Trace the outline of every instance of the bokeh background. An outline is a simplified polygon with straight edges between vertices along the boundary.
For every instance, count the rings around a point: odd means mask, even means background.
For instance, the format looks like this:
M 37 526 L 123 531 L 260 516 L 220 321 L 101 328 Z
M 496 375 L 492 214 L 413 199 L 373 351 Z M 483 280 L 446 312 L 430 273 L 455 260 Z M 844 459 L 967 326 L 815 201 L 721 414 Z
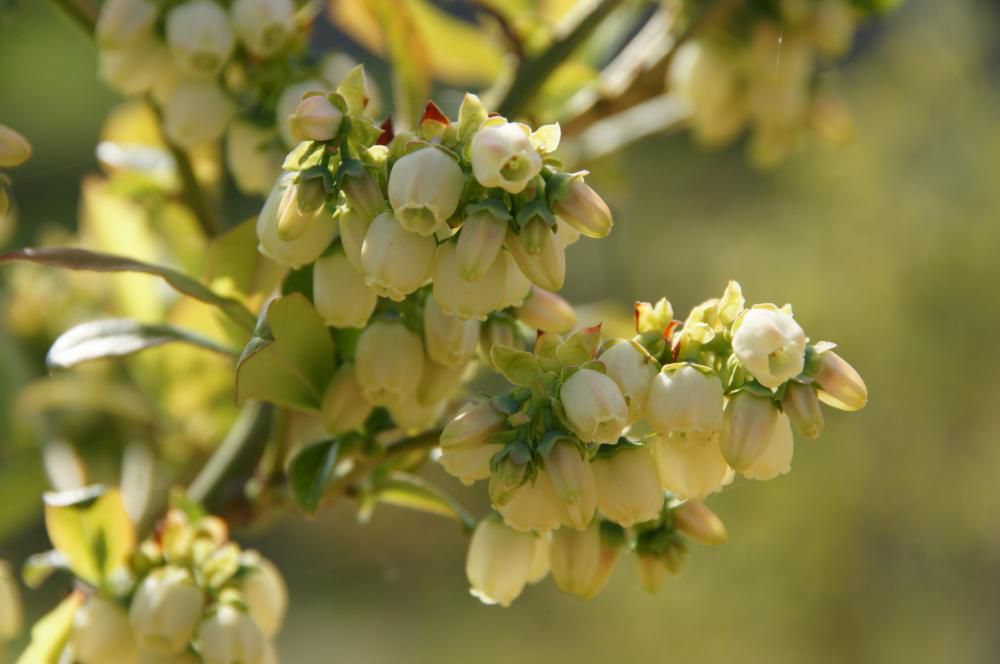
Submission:
M 464 573 L 465 538 L 451 521 L 381 506 L 368 526 L 357 525 L 350 505 L 342 505 L 310 522 L 296 515 L 240 535 L 274 559 L 287 575 L 294 603 L 278 644 L 285 662 L 660 662 L 1000 662 L 1000 386 L 1000 362 L 994 347 L 1000 318 L 1000 9 L 989 0 L 907 0 L 901 9 L 862 32 L 852 55 L 834 76 L 857 117 L 857 141 L 837 151 L 815 146 L 770 173 L 753 170 L 738 146 L 720 153 L 703 153 L 685 134 L 654 139 L 592 166 L 596 184 L 616 210 L 618 224 L 610 240 L 574 245 L 566 293 L 573 302 L 609 301 L 626 310 L 634 300 L 668 296 L 682 314 L 736 277 L 751 301 L 795 302 L 796 315 L 813 338 L 833 339 L 866 377 L 872 398 L 866 410 L 851 416 L 831 412 L 820 441 L 798 441 L 792 474 L 765 484 L 741 481 L 709 502 L 731 529 L 728 546 L 694 549 L 684 572 L 655 597 L 642 593 L 631 558 L 623 560 L 605 593 L 587 604 L 561 594 L 549 582 L 527 590 L 509 611 L 482 606 L 467 594 Z M 117 99 L 96 80 L 93 47 L 78 29 L 44 2 L 25 0 L 0 30 L 0 120 L 24 132 L 36 147 L 36 158 L 15 174 L 22 223 L 6 237 L 7 246 L 29 245 L 45 227 L 74 227 L 81 176 L 97 169 L 93 151 L 104 115 Z M 13 513 L 0 504 L 0 558 L 16 561 L 47 548 L 38 507 Z M 0 449 L 19 422 L 12 386 L 43 371 L 40 359 L 13 354 L 6 331 L 0 331 L 3 382 Z M 19 468 L 4 468 L 0 499 L 34 488 L 42 470 L 18 455 Z M 65 590 L 59 579 L 26 596 L 29 618 L 38 617 Z M 486 507 L 483 489 L 465 491 L 441 472 L 440 479 L 480 514 Z

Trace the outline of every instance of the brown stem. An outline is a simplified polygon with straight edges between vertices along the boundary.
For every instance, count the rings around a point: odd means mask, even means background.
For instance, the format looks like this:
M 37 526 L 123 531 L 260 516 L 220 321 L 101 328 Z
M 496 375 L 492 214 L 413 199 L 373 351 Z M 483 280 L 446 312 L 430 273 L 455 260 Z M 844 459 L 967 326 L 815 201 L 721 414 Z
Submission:
M 63 9 L 65 13 L 86 31 L 91 34 L 93 34 L 100 11 L 98 6 L 95 0 L 54 0 L 55 3 Z

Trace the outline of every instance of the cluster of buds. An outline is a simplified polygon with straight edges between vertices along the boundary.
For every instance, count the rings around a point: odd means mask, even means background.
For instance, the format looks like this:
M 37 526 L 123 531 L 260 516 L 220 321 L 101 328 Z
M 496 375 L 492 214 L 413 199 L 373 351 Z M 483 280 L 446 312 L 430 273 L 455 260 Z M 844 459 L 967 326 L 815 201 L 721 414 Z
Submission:
M 727 144 L 748 126 L 752 128 L 751 157 L 763 167 L 777 163 L 798 146 L 806 130 L 811 128 L 823 139 L 834 144 L 843 144 L 853 137 L 853 121 L 850 111 L 828 82 L 817 75 L 817 65 L 822 59 L 843 56 L 849 49 L 862 12 L 848 0 L 793 1 L 772 3 L 775 8 L 750 6 L 734 15 L 731 22 L 709 31 L 682 46 L 674 59 L 668 76 L 670 88 L 688 101 L 692 108 L 692 130 L 699 141 L 709 146 Z
M 164 2 L 153 0 L 110 0 L 103 4 L 96 28 L 99 51 L 99 71 L 103 80 L 126 96 L 149 95 L 159 107 L 167 137 L 182 148 L 195 149 L 226 136 L 226 161 L 238 187 L 246 193 L 266 194 L 280 169 L 283 153 L 294 144 L 288 118 L 306 90 L 330 88 L 329 75 L 342 68 L 333 59 L 317 68 L 308 63 L 305 50 L 311 12 L 299 9 L 294 0 L 234 0 L 230 3 L 207 0 Z
M 287 588 L 275 565 L 254 551 L 244 551 L 228 539 L 226 523 L 215 517 L 188 518 L 181 510 L 170 510 L 155 538 L 143 542 L 132 558 L 132 567 L 138 581 L 127 592 L 115 597 L 97 589 L 81 591 L 87 595 L 75 612 L 74 625 L 62 660 L 86 664 L 148 664 L 157 663 L 190 664 L 272 664 L 278 661 L 271 641 L 280 629 L 288 603 Z
M 818 436 L 824 424 L 819 402 L 847 411 L 864 407 L 868 392 L 859 374 L 835 352 L 829 342 L 810 343 L 788 307 L 761 304 L 747 308 L 738 283 L 730 282 L 723 296 L 695 307 L 684 322 L 675 321 L 669 301 L 636 304 L 636 337 L 602 342 L 600 327 L 583 329 L 564 339 L 551 331 L 539 334 L 533 353 L 500 346 L 492 348 L 493 365 L 517 386 L 507 394 L 475 405 L 448 423 L 440 439 L 443 468 L 467 484 L 488 478 L 491 501 L 507 528 L 524 533 L 556 532 L 553 543 L 570 535 L 557 535 L 565 528 L 582 531 L 607 522 L 632 530 L 636 553 L 644 560 L 654 559 L 676 570 L 676 557 L 664 510 L 679 501 L 701 499 L 724 488 L 738 473 L 749 479 L 768 480 L 789 471 L 793 452 L 792 426 L 809 439 Z
M 31 158 L 32 150 L 30 143 L 18 132 L 0 123 L 0 168 L 10 168 L 19 166 Z M 9 180 L 4 173 L 0 171 L 0 220 L 4 219 L 10 212 L 12 208 L 12 201 L 9 191 Z

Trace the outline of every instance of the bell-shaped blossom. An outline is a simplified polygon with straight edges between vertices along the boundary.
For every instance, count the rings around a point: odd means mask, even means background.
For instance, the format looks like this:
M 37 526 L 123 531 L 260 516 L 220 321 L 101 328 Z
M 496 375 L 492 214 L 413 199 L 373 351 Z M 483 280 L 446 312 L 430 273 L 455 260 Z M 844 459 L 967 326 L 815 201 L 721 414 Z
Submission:
M 470 585 L 470 592 L 484 603 L 508 606 L 521 594 L 532 573 L 532 565 L 535 557 L 536 537 L 529 533 L 515 531 L 496 518 L 490 517 L 479 522 L 471 538 L 466 563 L 466 572 Z
M 599 456 L 591 462 L 597 490 L 598 508 L 604 516 L 624 527 L 630 526 L 657 518 L 663 508 L 664 496 L 653 459 L 646 447 L 628 447 L 606 456 Z
M 165 78 L 169 78 L 168 73 L 172 67 L 168 51 L 161 41 L 154 36 L 148 35 L 139 38 L 135 41 L 119 48 L 111 49 L 100 49 L 98 53 L 98 77 L 119 92 L 128 96 L 137 96 L 153 90 Z
M 488 314 L 499 308 L 499 300 L 503 290 L 506 277 L 506 264 L 499 255 L 482 276 L 475 281 L 468 281 L 461 277 L 456 260 L 456 245 L 451 241 L 439 247 L 434 268 L 433 283 L 433 296 L 445 313 L 464 319 L 486 320 Z
M 563 503 L 548 473 L 540 470 L 533 480 L 529 480 L 513 491 L 505 504 L 498 504 L 494 498 L 494 507 L 502 516 L 506 524 L 515 530 L 543 532 L 556 529 L 568 520 Z
M 847 411 L 854 411 L 862 408 L 866 405 L 868 397 L 867 387 L 859 373 L 847 362 L 830 349 L 821 354 L 819 372 L 813 377 L 819 387 L 818 397 L 823 402 L 832 407 Z
M 628 424 L 628 407 L 619 387 L 609 376 L 592 369 L 580 369 L 571 375 L 563 384 L 560 391 L 560 399 L 570 424 L 583 442 L 614 444 L 622 434 Z
M 504 260 L 505 272 L 504 284 L 501 297 L 496 308 L 517 307 L 522 306 L 530 292 L 532 284 L 522 271 L 509 251 L 501 251 L 496 260 Z
M 260 628 L 249 614 L 232 605 L 222 604 L 209 616 L 201 624 L 198 631 L 199 650 L 206 664 L 264 664 L 263 660 L 266 640 Z
M 249 52 L 258 57 L 266 58 L 276 54 L 288 41 L 295 28 L 295 5 L 293 0 L 235 0 L 230 9 L 233 26 L 237 35 Z
M 359 274 L 364 275 L 364 271 L 361 259 L 361 254 L 365 237 L 371 223 L 363 215 L 353 208 L 341 209 L 337 215 L 339 235 L 344 252 L 350 264 Z
M 801 373 L 804 367 L 806 338 L 804 331 L 790 315 L 781 311 L 764 308 L 749 309 L 736 323 L 732 341 L 733 351 L 744 367 L 759 382 L 769 388 L 775 388 Z
M 142 650 L 162 655 L 178 654 L 187 647 L 201 618 L 205 600 L 202 590 L 198 588 L 188 571 L 179 567 L 167 566 L 154 570 L 139 585 L 130 605 L 129 619 L 135 638 Z
M 451 367 L 463 367 L 474 357 L 480 336 L 481 323 L 477 320 L 467 320 L 444 312 L 434 297 L 430 295 L 425 302 L 423 312 L 424 336 L 425 349 L 429 358 L 439 364 Z
M 689 433 L 718 433 L 722 431 L 724 399 L 721 381 L 714 375 L 688 364 L 665 366 L 651 382 L 646 404 L 646 417 L 652 427 L 663 436 L 681 437 Z
M 534 329 L 559 334 L 567 333 L 576 325 L 577 319 L 576 314 L 571 305 L 559 295 L 532 285 L 530 293 L 521 306 L 517 308 L 516 315 L 519 320 Z
M 366 283 L 379 295 L 401 302 L 406 296 L 415 291 L 430 278 L 438 248 L 434 238 L 405 230 L 393 214 L 386 212 L 377 217 L 369 228 L 362 246 L 361 261 Z
M 242 555 L 241 564 L 249 569 L 242 579 L 241 588 L 243 599 L 251 616 L 265 637 L 272 638 L 279 632 L 285 617 L 289 602 L 287 586 L 281 573 L 272 562 L 255 551 L 247 551 Z
M 265 202 L 257 221 L 258 251 L 282 265 L 297 268 L 315 261 L 327 248 L 337 233 L 337 222 L 335 217 L 326 210 L 321 210 L 315 217 L 302 235 L 291 241 L 282 240 L 278 233 L 278 210 L 284 193 L 294 180 L 295 173 L 286 173 L 277 182 Z
M 457 162 L 440 149 L 429 147 L 408 153 L 394 163 L 389 174 L 388 187 L 388 196 L 396 217 L 405 230 L 425 236 L 430 236 L 447 224 L 447 220 L 456 212 L 465 184 L 465 176 Z
M 328 326 L 343 328 L 364 328 L 377 305 L 377 296 L 373 290 L 365 284 L 364 278 L 353 269 L 344 251 L 336 251 L 332 254 L 316 259 L 313 270 L 313 299 L 316 309 Z
M 595 480 L 590 465 L 573 442 L 568 439 L 556 442 L 545 461 L 545 471 L 549 476 L 556 491 L 564 506 L 564 525 L 579 530 L 585 528 L 591 523 L 597 504 L 597 496 Z
M 673 522 L 678 530 L 691 539 L 706 546 L 717 546 L 725 543 L 727 539 L 726 529 L 720 518 L 699 500 L 688 500 L 672 511 Z
M 814 439 L 818 437 L 824 426 L 824 418 L 815 386 L 791 381 L 788 386 L 782 402 L 782 409 L 789 418 L 795 429 L 802 435 L 808 438 Z
M 647 398 L 652 383 L 657 376 L 659 369 L 658 362 L 640 345 L 634 340 L 622 339 L 603 352 L 598 358 L 605 366 L 608 375 L 618 386 L 628 406 L 630 424 L 642 418 L 646 410 Z
M 185 80 L 178 83 L 163 108 L 164 131 L 170 140 L 185 148 L 190 149 L 217 140 L 223 136 L 230 121 L 236 110 L 235 105 L 214 81 Z
M 479 210 L 469 215 L 464 221 L 458 236 L 456 251 L 456 262 L 459 275 L 465 280 L 472 281 L 480 279 L 495 262 L 503 244 L 507 228 L 507 221 L 498 217 L 489 210 Z
M 786 473 L 790 470 L 794 450 L 792 429 L 788 417 L 783 413 L 777 413 L 776 420 L 770 437 L 762 442 L 759 453 L 750 464 L 741 470 L 742 474 L 748 479 L 769 480 Z
M 82 664 L 106 664 L 112 662 L 123 664 L 136 664 L 139 657 L 139 649 L 133 636 L 127 611 L 118 603 L 95 594 L 89 597 L 74 615 L 74 623 L 70 641 L 76 661 Z
M 318 79 L 309 79 L 293 83 L 284 88 L 278 98 L 275 111 L 275 118 L 280 135 L 288 148 L 293 148 L 297 143 L 292 131 L 291 118 L 306 93 L 315 92 L 328 92 L 330 87 L 328 83 Z
M 676 494 L 679 499 L 702 498 L 719 491 L 731 478 L 731 471 L 720 450 L 718 433 L 689 433 L 682 438 L 673 438 L 661 436 L 654 437 L 649 443 L 651 452 L 656 465 L 662 488 Z
M 95 28 L 95 35 L 100 46 L 104 49 L 125 47 L 150 34 L 158 14 L 157 4 L 148 0 L 109 0 L 102 5 Z
M 192 76 L 209 77 L 219 73 L 229 58 L 235 45 L 235 38 L 226 11 L 217 3 L 207 0 L 193 0 L 188 2 L 174 6 L 166 16 L 166 38 L 173 58 L 183 72 Z
M 374 177 L 367 169 L 363 169 L 359 174 L 346 173 L 344 177 L 341 186 L 353 212 L 360 216 L 366 227 L 372 220 L 386 209 L 387 205 L 385 198 L 378 183 Z
M 399 322 L 377 321 L 368 326 L 361 334 L 358 340 L 355 355 L 355 369 L 357 378 L 366 399 L 375 405 L 390 406 L 415 397 L 422 377 L 425 359 L 420 337 Z
M 720 447 L 726 462 L 738 472 L 743 472 L 753 464 L 764 452 L 765 447 L 773 437 L 779 414 L 771 399 L 753 395 L 747 392 L 740 392 L 730 398 L 725 408 L 723 427 L 720 440 Z
M 330 382 L 325 393 L 321 408 L 322 419 L 327 432 L 331 435 L 337 435 L 359 429 L 371 413 L 373 406 L 365 397 L 352 364 L 345 364 L 339 368 Z
M 483 187 L 499 187 L 513 194 L 519 193 L 540 173 L 542 166 L 542 159 L 530 140 L 530 130 L 527 126 L 517 123 L 506 123 L 485 125 L 475 133 L 471 142 L 471 161 L 475 178 Z
M 550 562 L 553 579 L 561 591 L 575 595 L 582 600 L 589 600 L 598 595 L 606 585 L 623 550 L 622 541 L 613 541 L 602 533 L 601 523 L 596 518 L 584 530 L 561 529 L 553 533 L 550 549 Z

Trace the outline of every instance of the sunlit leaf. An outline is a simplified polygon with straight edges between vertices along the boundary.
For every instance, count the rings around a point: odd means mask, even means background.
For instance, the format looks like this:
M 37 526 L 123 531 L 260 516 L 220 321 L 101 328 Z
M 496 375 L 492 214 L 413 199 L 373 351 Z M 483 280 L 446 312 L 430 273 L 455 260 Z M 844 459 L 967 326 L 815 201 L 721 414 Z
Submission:
M 99 587 L 116 571 L 124 565 L 134 549 L 136 542 L 135 527 L 129 517 L 120 491 L 102 486 L 93 486 L 82 489 L 44 495 L 46 527 L 52 544 L 65 558 L 69 566 L 80 579 Z
M 334 370 L 334 345 L 328 330 L 310 302 L 300 294 L 295 293 L 273 300 L 261 318 L 250 342 L 244 350 L 237 365 L 237 400 L 241 403 L 249 399 L 256 399 L 294 408 L 314 411 L 319 409 L 325 388 Z
M 341 444 L 337 439 L 331 439 L 308 446 L 297 453 L 289 466 L 289 477 L 294 498 L 303 511 L 310 514 L 315 513 L 318 508 L 325 489 L 333 474 L 340 454 Z
M 31 630 L 31 641 L 28 647 L 17 660 L 17 664 L 58 664 L 71 632 L 76 611 L 82 604 L 84 600 L 84 594 L 78 591 L 65 598 L 58 606 L 35 623 Z
M 475 526 L 475 519 L 452 497 L 438 487 L 415 475 L 399 471 L 394 471 L 377 480 L 372 490 L 373 496 L 380 502 L 434 514 L 459 521 L 467 531 L 471 531 Z
M 507 380 L 516 385 L 527 386 L 533 385 L 542 374 L 537 360 L 531 353 L 500 345 L 494 345 L 490 353 L 492 362 L 494 366 Z

